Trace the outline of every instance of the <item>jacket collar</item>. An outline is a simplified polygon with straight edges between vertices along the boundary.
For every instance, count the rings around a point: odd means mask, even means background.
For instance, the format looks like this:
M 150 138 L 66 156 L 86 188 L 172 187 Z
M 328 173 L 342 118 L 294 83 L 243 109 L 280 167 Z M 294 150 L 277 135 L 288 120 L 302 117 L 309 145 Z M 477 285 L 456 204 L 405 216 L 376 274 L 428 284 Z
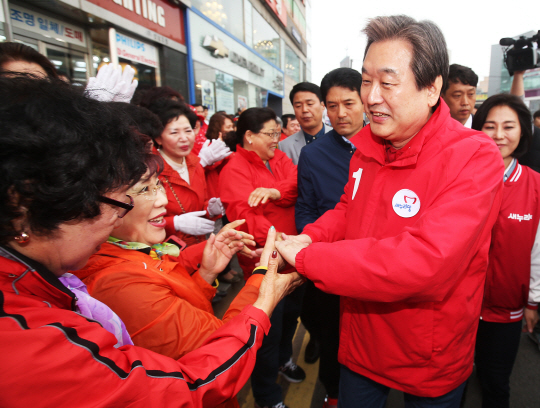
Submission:
M 182 184 L 189 185 L 179 175 L 177 171 L 175 171 L 163 158 L 164 165 L 164 169 L 160 175 L 167 176 L 177 184 Z M 194 174 L 196 170 L 197 165 L 199 164 L 200 160 L 195 154 L 191 153 L 185 157 L 187 167 L 190 179 L 190 183 L 195 178 Z M 155 154 L 161 155 L 156 149 Z
M 245 150 L 241 145 L 237 145 L 237 148 L 236 153 L 240 155 L 242 157 L 249 162 L 253 164 L 263 166 L 265 169 L 266 167 L 262 159 L 258 156 L 256 152 L 252 151 Z M 272 163 L 275 157 L 275 156 L 271 159 L 269 159 L 269 162 Z
M 13 268 L 10 268 L 10 273 L 18 276 L 12 280 L 12 288 L 16 294 L 23 292 L 32 294 L 43 299 L 52 304 L 63 309 L 74 310 L 76 297 L 69 289 L 65 287 L 55 275 L 40 263 L 29 258 L 12 248 L 2 245 L 0 248 L 0 256 L 5 258 L 13 263 Z
M 372 158 L 382 165 L 386 165 L 394 167 L 403 167 L 416 164 L 419 155 L 424 145 L 430 141 L 438 133 L 440 129 L 451 120 L 450 112 L 448 107 L 442 98 L 439 99 L 439 105 L 428 121 L 416 135 L 401 149 L 398 157 L 391 163 L 386 163 L 385 156 L 385 140 L 372 134 L 370 125 L 366 126 L 356 135 L 351 138 L 351 142 L 358 148 L 357 150 L 366 156 Z

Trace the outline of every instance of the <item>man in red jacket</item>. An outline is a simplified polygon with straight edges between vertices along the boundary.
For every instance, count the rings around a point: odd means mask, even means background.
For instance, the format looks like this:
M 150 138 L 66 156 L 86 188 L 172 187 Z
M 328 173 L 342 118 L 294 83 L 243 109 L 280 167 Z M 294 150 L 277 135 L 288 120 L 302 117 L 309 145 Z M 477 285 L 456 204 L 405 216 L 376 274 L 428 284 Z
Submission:
M 339 203 L 315 222 L 306 226 L 303 234 L 275 244 L 285 260 L 325 292 L 341 295 L 340 336 L 339 360 L 342 365 L 339 396 L 340 407 L 355 407 L 361 401 L 363 407 L 384 407 L 390 387 L 405 392 L 405 407 L 458 407 L 466 380 L 472 371 L 474 342 L 480 311 L 487 264 L 491 228 L 495 222 L 501 202 L 503 166 L 497 147 L 484 133 L 467 129 L 451 118 L 449 108 L 439 96 L 448 72 L 448 55 L 444 38 L 438 27 L 427 21 L 418 22 L 406 16 L 389 16 L 372 19 L 364 30 L 368 39 L 362 71 L 361 99 L 371 123 L 350 140 L 358 148 L 350 162 L 348 182 Z

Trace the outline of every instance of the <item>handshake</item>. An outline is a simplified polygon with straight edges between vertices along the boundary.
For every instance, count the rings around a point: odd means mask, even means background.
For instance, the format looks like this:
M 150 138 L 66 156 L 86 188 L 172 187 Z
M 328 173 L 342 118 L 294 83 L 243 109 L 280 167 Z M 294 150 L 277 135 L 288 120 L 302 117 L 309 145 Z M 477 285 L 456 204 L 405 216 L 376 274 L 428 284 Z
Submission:
M 299 235 L 287 235 L 284 233 L 277 233 L 274 244 L 274 246 L 278 254 L 279 269 L 285 268 L 285 263 L 287 263 L 294 267 L 296 256 L 301 250 L 309 246 L 312 242 L 311 238 L 307 235 L 303 234 Z

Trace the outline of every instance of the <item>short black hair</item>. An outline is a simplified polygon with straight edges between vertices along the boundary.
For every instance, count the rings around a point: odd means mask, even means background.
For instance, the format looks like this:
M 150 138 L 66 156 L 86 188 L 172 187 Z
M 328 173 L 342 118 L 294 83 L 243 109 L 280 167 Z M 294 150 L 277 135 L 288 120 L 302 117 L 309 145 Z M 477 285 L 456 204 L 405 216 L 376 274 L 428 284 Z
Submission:
M 108 102 L 112 107 L 119 110 L 121 114 L 125 114 L 130 126 L 139 134 L 150 139 L 157 148 L 156 138 L 160 137 L 163 131 L 163 126 L 159 117 L 149 110 L 145 108 L 135 105 L 122 102 Z M 154 174 L 158 174 L 162 171 L 164 167 L 162 159 L 160 155 L 153 155 L 155 158 L 148 157 L 145 163 L 148 169 L 148 177 L 152 177 Z
M 259 133 L 264 126 L 265 123 L 271 120 L 275 121 L 277 117 L 274 111 L 270 108 L 248 108 L 239 117 L 237 124 L 237 129 L 236 133 L 237 135 L 236 144 L 243 146 L 243 139 L 245 134 L 248 130 L 254 133 Z
M 535 111 L 533 115 L 533 119 L 539 118 L 540 116 L 540 110 L 536 110 L 538 111 Z
M 521 98 L 510 94 L 498 94 L 488 98 L 478 109 L 473 118 L 472 125 L 472 129 L 481 131 L 491 110 L 492 109 L 499 106 L 507 106 L 517 114 L 521 130 L 521 135 L 519 143 L 517 147 L 512 154 L 512 157 L 519 158 L 523 156 L 527 151 L 532 141 L 532 118 L 529 110 L 524 103 Z
M 309 92 L 315 94 L 319 100 L 320 101 L 322 101 L 321 91 L 319 86 L 315 84 L 308 82 L 303 82 L 295 84 L 290 92 L 289 96 L 291 104 L 293 104 L 295 94 L 299 92 Z
M 452 64 L 449 68 L 448 80 L 445 81 L 445 85 L 442 91 L 443 95 L 447 91 L 451 83 L 456 83 L 460 82 L 465 85 L 469 85 L 477 88 L 478 81 L 478 77 L 472 69 L 468 67 L 457 64 Z
M 21 43 L 9 42 L 0 43 L 0 74 L 4 74 L 9 73 L 4 70 L 3 66 L 6 62 L 15 61 L 23 61 L 37 64 L 42 67 L 47 74 L 49 78 L 58 78 L 58 72 L 54 66 L 47 57 L 41 54 L 33 48 Z
M 360 97 L 360 90 L 362 82 L 362 75 L 355 69 L 342 67 L 344 68 L 338 68 L 331 71 L 324 76 L 321 82 L 321 87 L 320 87 L 323 100 L 326 105 L 326 97 L 331 87 L 340 87 L 349 89 L 357 92 Z
M 202 104 L 196 103 L 191 105 L 194 107 L 199 107 L 199 106 L 204 108 Z
M 283 124 L 283 128 L 286 128 L 288 125 L 290 120 L 291 121 L 296 119 L 296 118 L 294 114 L 286 114 L 281 117 Z
M 185 104 L 177 101 L 161 98 L 156 101 L 147 108 L 157 115 L 161 121 L 164 128 L 167 124 L 181 116 L 185 116 L 193 129 L 196 125 L 198 119 L 197 115 Z
M 55 232 L 61 224 L 72 221 L 95 218 L 100 215 L 100 195 L 136 184 L 146 171 L 145 161 L 150 153 L 148 142 L 134 132 L 125 116 L 108 104 L 91 99 L 84 95 L 84 90 L 54 79 L 40 80 L 18 77 L 12 78 L 0 77 L 0 243 L 7 243 L 20 233 L 13 224 L 14 220 L 23 217 L 24 228 L 29 228 L 34 234 L 48 236 Z
M 164 86 L 162 87 L 152 87 L 148 89 L 140 91 L 141 92 L 137 91 L 132 100 L 131 103 L 147 108 L 158 100 L 163 98 L 170 99 L 181 102 L 184 102 L 184 98 L 179 92 L 168 86 Z

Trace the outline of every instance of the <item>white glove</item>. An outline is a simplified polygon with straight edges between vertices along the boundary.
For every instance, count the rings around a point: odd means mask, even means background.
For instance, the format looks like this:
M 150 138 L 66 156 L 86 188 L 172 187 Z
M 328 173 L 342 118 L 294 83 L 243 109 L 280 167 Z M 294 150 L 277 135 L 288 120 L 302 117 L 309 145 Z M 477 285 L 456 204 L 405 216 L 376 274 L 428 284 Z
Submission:
M 116 92 L 114 96 L 112 101 L 117 102 L 122 102 L 129 103 L 131 100 L 136 89 L 138 84 L 138 80 L 133 80 L 135 74 L 135 70 L 130 66 L 126 65 L 121 76 L 120 81 L 115 88 Z
M 225 215 L 225 211 L 222 203 L 220 199 L 215 197 L 209 200 L 208 207 L 208 212 L 211 217 L 214 217 L 220 215 Z
M 195 235 L 204 235 L 210 233 L 214 231 L 214 221 L 209 220 L 205 218 L 201 218 L 206 215 L 206 211 L 195 211 L 184 214 L 178 215 L 174 217 L 174 224 L 175 230 L 180 231 L 186 234 Z
M 96 76 L 89 79 L 86 91 L 89 97 L 104 102 L 108 102 L 112 101 L 121 102 L 129 102 L 138 84 L 138 81 L 132 81 L 135 72 L 130 66 L 126 66 L 123 73 L 121 66 L 114 68 L 113 64 L 106 64 L 98 72 Z
M 224 142 L 218 139 L 212 141 L 208 140 L 205 141 L 199 153 L 200 163 L 203 167 L 207 166 L 222 160 L 226 157 L 233 153 L 230 150 Z

